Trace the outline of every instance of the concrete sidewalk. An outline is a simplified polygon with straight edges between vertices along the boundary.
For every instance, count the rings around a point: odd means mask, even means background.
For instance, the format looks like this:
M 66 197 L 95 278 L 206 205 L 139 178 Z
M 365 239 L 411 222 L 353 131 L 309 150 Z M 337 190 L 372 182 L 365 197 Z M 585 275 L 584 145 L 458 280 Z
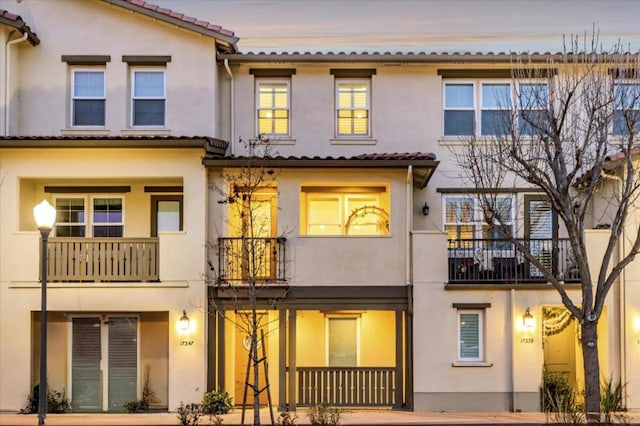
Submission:
M 412 412 L 383 410 L 359 410 L 344 412 L 341 417 L 343 426 L 372 425 L 398 426 L 405 425 L 540 425 L 553 423 L 553 419 L 549 418 L 543 413 L 511 413 L 507 412 L 495 413 Z M 48 414 L 46 420 L 46 425 L 65 426 L 109 426 L 122 425 L 153 426 L 180 425 L 176 413 L 107 414 L 106 414 Z M 37 425 L 37 415 L 32 414 L 28 415 L 9 413 L 0 413 L 0 426 L 20 426 Z M 223 420 L 223 426 L 241 425 L 241 410 L 236 410 L 228 414 L 221 416 Z M 296 425 L 309 425 L 309 420 L 306 410 L 298 410 Z M 625 413 L 627 424 L 634 425 L 640 425 L 640 413 Z M 270 424 L 268 411 L 264 409 L 261 413 L 261 423 L 266 425 Z M 245 424 L 252 424 L 253 411 L 247 411 L 245 415 Z M 208 415 L 200 418 L 200 425 L 211 425 Z M 277 422 L 279 412 L 275 412 L 274 416 Z

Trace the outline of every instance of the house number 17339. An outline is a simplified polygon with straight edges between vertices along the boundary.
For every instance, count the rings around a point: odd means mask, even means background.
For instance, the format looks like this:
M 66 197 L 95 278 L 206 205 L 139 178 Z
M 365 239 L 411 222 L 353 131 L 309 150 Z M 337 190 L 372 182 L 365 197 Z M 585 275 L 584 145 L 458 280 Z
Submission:
M 532 337 L 525 337 L 527 338 L 522 338 L 520 339 L 520 343 L 530 344 L 534 343 L 534 338 Z

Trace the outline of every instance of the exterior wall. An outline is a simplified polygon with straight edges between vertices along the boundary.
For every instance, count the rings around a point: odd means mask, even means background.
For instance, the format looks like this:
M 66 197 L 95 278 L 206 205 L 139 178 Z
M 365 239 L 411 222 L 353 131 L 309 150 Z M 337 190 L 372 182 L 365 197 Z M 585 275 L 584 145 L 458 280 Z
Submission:
M 415 411 L 514 411 L 540 411 L 539 391 L 541 384 L 544 359 L 542 343 L 542 306 L 561 306 L 560 296 L 553 288 L 518 286 L 502 289 L 497 286 L 483 286 L 443 289 L 443 283 L 447 281 L 446 236 L 442 234 L 418 233 L 414 236 L 414 382 Z M 484 320 L 484 363 L 457 363 L 457 319 L 454 304 L 487 304 Z M 617 332 L 619 324 L 616 318 L 619 314 L 615 287 L 607 301 L 607 313 L 599 327 L 600 343 L 600 364 L 602 373 L 619 377 Z M 603 231 L 588 231 L 587 242 L 589 248 L 603 247 Z M 522 316 L 528 306 L 537 323 L 531 331 L 522 326 Z M 420 259 L 430 259 L 429 265 L 444 265 L 436 269 L 422 267 Z M 580 300 L 578 288 L 567 292 L 573 300 Z M 595 250 L 590 252 L 592 263 L 602 255 Z M 576 363 L 579 373 L 582 366 L 579 359 Z
M 198 401 L 205 390 L 206 368 L 205 316 L 206 294 L 203 278 L 205 261 L 206 174 L 199 162 L 201 150 L 180 151 L 172 150 L 88 150 L 42 149 L 29 151 L 29 156 L 20 150 L 3 150 L 0 157 L 4 178 L 0 191 L 0 204 L 3 208 L 0 220 L 1 237 L 0 242 L 0 335 L 6 344 L 0 345 L 0 410 L 16 410 L 24 406 L 26 397 L 37 378 L 37 373 L 31 367 L 29 354 L 37 350 L 31 331 L 31 313 L 40 311 L 39 258 L 39 233 L 29 215 L 32 207 L 42 198 L 52 199 L 52 194 L 42 193 L 44 185 L 131 184 L 132 192 L 124 196 L 125 236 L 149 236 L 149 204 L 142 191 L 145 184 L 178 184 L 184 187 L 184 201 L 183 232 L 160 233 L 160 283 L 48 283 L 48 310 L 63 315 L 87 313 L 141 313 L 162 312 L 167 316 L 168 326 L 153 341 L 166 343 L 167 360 L 153 360 L 157 346 L 145 345 L 140 361 L 141 370 L 146 361 L 160 369 L 168 369 L 168 389 L 157 391 L 169 409 L 175 409 L 181 401 Z M 192 321 L 189 336 L 180 335 L 176 326 L 184 308 Z M 52 338 L 48 353 L 52 366 L 60 364 L 56 358 L 64 343 Z M 51 385 L 66 387 L 66 371 L 52 368 Z M 144 323 L 142 337 L 161 331 L 150 322 Z M 54 336 L 60 332 L 55 318 L 49 336 Z M 194 344 L 185 346 L 180 343 L 191 339 Z M 160 383 L 159 389 L 166 387 Z
M 21 47 L 19 68 L 15 74 L 20 90 L 12 100 L 20 103 L 11 105 L 13 126 L 10 133 L 22 135 L 94 134 L 148 134 L 150 130 L 130 128 L 130 66 L 121 60 L 123 55 L 170 55 L 172 60 L 166 66 L 166 128 L 153 130 L 150 134 L 193 135 L 218 136 L 216 127 L 217 105 L 217 70 L 214 39 L 197 34 L 100 1 L 73 0 L 66 2 L 63 14 L 56 2 L 9 2 L 7 9 L 22 16 L 44 43 L 34 48 Z M 111 61 L 104 66 L 106 83 L 106 122 L 104 128 L 70 128 L 70 66 L 61 60 L 61 55 L 111 55 Z
M 406 285 L 405 263 L 406 241 L 406 217 L 404 210 L 406 199 L 405 171 L 306 169 L 302 170 L 290 169 L 276 170 L 277 178 L 278 200 L 277 235 L 286 237 L 286 264 L 287 276 L 292 286 L 333 285 Z M 388 236 L 366 236 L 354 237 L 330 236 L 326 237 L 302 235 L 300 230 L 301 212 L 300 190 L 303 184 L 346 184 L 351 185 L 368 184 L 389 184 L 390 202 L 390 232 Z M 228 217 L 229 205 L 217 203 L 223 198 L 220 194 L 211 193 L 209 206 L 212 212 L 210 216 L 210 229 L 214 232 L 213 238 L 230 236 Z M 212 171 L 212 179 L 216 182 L 220 175 Z

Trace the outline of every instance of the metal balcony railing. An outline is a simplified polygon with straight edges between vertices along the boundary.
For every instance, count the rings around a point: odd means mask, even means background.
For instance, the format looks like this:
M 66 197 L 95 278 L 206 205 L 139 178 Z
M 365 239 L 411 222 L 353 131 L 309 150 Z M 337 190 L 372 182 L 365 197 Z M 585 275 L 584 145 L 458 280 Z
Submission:
M 526 260 L 522 253 L 517 250 L 515 242 L 491 239 L 449 239 L 448 243 L 449 283 L 526 283 L 547 282 L 541 270 L 531 262 Z M 578 272 L 575 266 L 574 257 L 568 239 L 517 239 L 517 242 L 527 247 L 529 252 L 544 265 L 545 269 L 552 272 L 554 276 L 566 282 L 579 282 Z
M 272 238 L 232 238 L 224 237 L 218 239 L 218 275 L 217 282 L 221 284 L 233 283 L 238 284 L 286 283 L 286 276 L 285 260 L 286 238 L 282 237 Z
M 132 282 L 159 281 L 159 247 L 158 238 L 68 238 L 56 237 L 48 239 L 47 279 L 51 282 Z

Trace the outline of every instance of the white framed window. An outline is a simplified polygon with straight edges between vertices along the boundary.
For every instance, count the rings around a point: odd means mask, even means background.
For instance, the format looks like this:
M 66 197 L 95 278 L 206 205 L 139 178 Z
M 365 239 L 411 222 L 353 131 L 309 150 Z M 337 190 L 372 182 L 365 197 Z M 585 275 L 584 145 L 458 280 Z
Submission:
M 537 83 L 529 82 L 527 83 L 520 83 L 517 88 L 518 104 L 519 109 L 518 114 L 518 127 L 520 134 L 531 136 L 544 134 L 545 122 L 548 118 L 546 113 L 549 100 L 548 84 L 544 83 Z
M 256 118 L 257 122 L 256 126 L 258 135 L 277 136 L 277 137 L 290 136 L 290 81 L 283 79 L 260 79 L 256 81 Z
M 494 199 L 496 204 L 496 226 L 490 226 L 485 222 L 481 201 L 477 195 L 469 194 L 462 195 L 445 195 L 443 205 L 444 230 L 447 234 L 450 248 L 470 248 L 475 247 L 473 239 L 496 240 L 504 240 L 504 235 L 515 236 L 515 196 L 511 194 L 496 195 Z M 498 248 L 495 242 L 487 241 L 493 248 Z
M 301 195 L 303 224 L 301 228 L 305 235 L 329 236 L 334 235 L 355 236 L 378 235 L 388 235 L 390 228 L 389 205 L 389 196 L 387 186 L 361 186 L 353 187 L 303 186 Z
M 335 81 L 336 95 L 336 137 L 370 137 L 370 97 L 371 83 L 369 79 L 348 79 L 338 78 Z
M 515 91 L 511 80 L 459 80 L 444 80 L 443 99 L 444 123 L 443 127 L 445 136 L 498 136 L 508 134 L 513 125 L 518 126 L 521 133 L 527 135 L 534 134 L 533 128 L 525 118 L 529 119 L 533 116 L 536 120 L 544 118 L 542 113 L 548 101 L 548 89 L 546 83 L 530 82 L 518 82 Z M 519 117 L 516 123 L 512 123 L 512 106 L 517 93 L 518 97 Z
M 484 322 L 485 310 L 481 309 L 457 309 L 457 360 L 463 362 L 475 362 L 484 361 Z
M 55 199 L 56 215 L 55 236 L 60 237 L 86 237 L 86 215 L 85 198 L 75 197 L 59 197 Z
M 359 359 L 360 321 L 360 317 L 351 315 L 331 315 L 326 317 L 327 335 L 327 366 L 332 367 L 356 367 L 360 363 Z
M 156 69 L 133 69 L 131 76 L 131 124 L 135 127 L 141 126 L 164 127 L 166 124 L 166 94 L 165 71 Z
M 103 70 L 88 69 L 77 69 L 72 70 L 71 105 L 71 126 L 105 126 L 105 106 L 106 102 L 105 89 L 105 74 Z
M 61 196 L 54 199 L 57 213 L 55 232 L 55 237 L 123 237 L 124 225 L 124 206 L 122 197 L 114 196 L 95 196 L 91 197 Z
M 634 134 L 640 132 L 640 83 L 636 80 L 628 80 L 616 80 L 613 85 L 614 105 L 614 111 L 612 131 L 613 135 L 628 135 L 630 132 Z

